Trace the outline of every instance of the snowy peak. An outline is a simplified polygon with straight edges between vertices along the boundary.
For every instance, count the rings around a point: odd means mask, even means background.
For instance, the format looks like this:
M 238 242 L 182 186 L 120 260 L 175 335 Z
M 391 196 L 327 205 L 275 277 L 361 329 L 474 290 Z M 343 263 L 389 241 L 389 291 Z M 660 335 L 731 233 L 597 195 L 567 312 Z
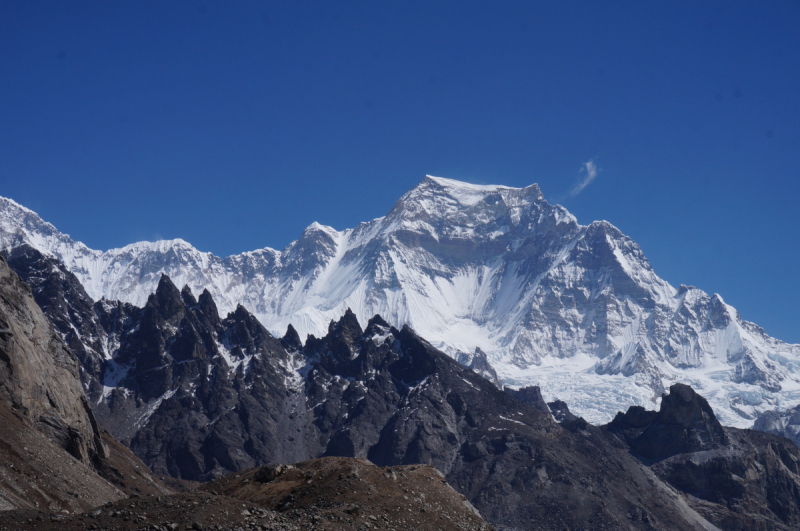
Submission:
M 407 194 L 411 197 L 429 195 L 439 196 L 446 195 L 455 199 L 463 206 L 471 206 L 483 201 L 488 197 L 499 195 L 504 198 L 523 198 L 530 202 L 544 201 L 544 197 L 536 183 L 523 188 L 516 188 L 500 185 L 478 185 L 450 179 L 426 175 L 422 182 Z
M 281 254 L 282 264 L 296 275 L 303 276 L 322 266 L 336 254 L 341 235 L 331 227 L 324 226 L 315 222 L 304 230 L 299 239 L 291 243 Z
M 496 185 L 475 185 L 437 177 L 427 176 L 422 182 L 403 196 L 385 218 L 385 232 L 399 232 L 406 231 L 431 238 L 436 241 L 457 240 L 469 240 L 481 242 L 506 240 L 524 238 L 539 233 L 547 233 L 560 223 L 565 223 L 573 228 L 578 228 L 577 221 L 563 207 L 550 205 L 545 200 L 537 184 L 522 188 L 514 188 Z
M 674 296 L 674 289 L 669 284 L 657 277 L 638 244 L 623 234 L 611 224 L 605 221 L 599 221 L 590 224 L 571 252 L 570 261 L 576 266 L 584 270 L 602 273 L 607 277 L 600 282 L 606 281 L 617 295 L 623 295 L 652 304 L 657 302 L 665 303 Z
M 45 221 L 36 213 L 10 199 L 0 197 L 0 248 L 9 249 L 26 244 L 49 255 L 60 258 L 64 254 L 79 255 L 96 253 L 81 243 L 73 241 L 67 234 L 62 234 L 51 224 Z
M 321 233 L 327 235 L 330 239 L 334 240 L 338 238 L 339 234 L 334 228 L 329 226 L 323 225 L 315 221 L 310 225 L 303 231 L 303 237 L 310 236 L 317 233 Z
M 223 258 L 199 251 L 182 240 L 137 243 L 103 252 L 92 250 L 64 235 L 30 211 L 9 200 L 0 200 L 0 243 L 5 250 L 25 244 L 62 261 L 95 301 L 104 297 L 143 307 L 166 275 L 176 284 L 201 294 L 197 302 L 206 314 L 229 313 L 242 305 L 276 336 L 294 326 L 286 344 L 297 346 L 309 333 L 321 338 L 349 307 L 355 319 L 365 322 L 377 313 L 398 330 L 407 324 L 436 347 L 471 364 L 475 353 L 480 351 L 505 385 L 522 386 L 539 385 L 546 400 L 562 399 L 589 422 L 601 423 L 633 404 L 650 407 L 673 382 L 688 383 L 707 397 L 727 425 L 746 426 L 764 410 L 800 404 L 800 345 L 786 345 L 740 317 L 722 298 L 685 285 L 677 290 L 658 276 L 638 245 L 610 223 L 602 220 L 582 226 L 563 206 L 547 203 L 537 185 L 519 188 L 496 185 L 475 185 L 428 175 L 401 197 L 387 215 L 342 231 L 314 222 L 281 252 L 268 248 Z

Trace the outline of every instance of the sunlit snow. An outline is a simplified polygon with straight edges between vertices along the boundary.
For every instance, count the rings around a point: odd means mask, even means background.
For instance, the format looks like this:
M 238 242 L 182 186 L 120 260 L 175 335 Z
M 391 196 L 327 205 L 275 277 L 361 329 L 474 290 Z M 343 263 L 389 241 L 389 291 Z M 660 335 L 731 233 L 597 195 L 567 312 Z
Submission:
M 525 188 L 471 184 L 429 176 L 399 200 L 387 215 L 340 232 L 315 222 L 282 251 L 266 248 L 224 258 L 201 252 L 182 240 L 137 243 L 104 252 L 92 250 L 55 229 L 31 211 L 7 199 L 0 199 L 0 247 L 9 248 L 24 242 L 63 261 L 94 299 L 122 300 L 143 307 L 164 272 L 179 286 L 187 284 L 196 294 L 208 289 L 222 314 L 233 311 L 240 302 L 271 331 L 281 337 L 290 323 L 301 334 L 326 335 L 329 323 L 351 308 L 363 325 L 376 313 L 395 326 L 410 325 L 417 333 L 452 356 L 482 349 L 507 386 L 539 385 L 546 400 L 563 399 L 572 411 L 597 424 L 634 404 L 656 408 L 662 392 L 673 382 L 690 383 L 709 400 L 724 424 L 745 427 L 762 411 L 800 404 L 800 348 L 770 337 L 718 297 L 686 285 L 677 289 L 658 277 L 637 245 L 605 220 L 582 226 L 564 207 L 547 203 L 536 184 Z M 249 361 L 233 359 L 222 344 L 217 346 L 230 371 Z M 380 334 L 374 341 L 384 341 L 389 335 Z M 108 382 L 105 397 L 116 383 Z

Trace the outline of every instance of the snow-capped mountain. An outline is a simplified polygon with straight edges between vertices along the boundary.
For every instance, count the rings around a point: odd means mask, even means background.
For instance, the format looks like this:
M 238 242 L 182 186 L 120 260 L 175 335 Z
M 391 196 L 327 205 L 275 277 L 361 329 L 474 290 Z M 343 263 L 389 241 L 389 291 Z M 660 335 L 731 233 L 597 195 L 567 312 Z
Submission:
M 689 286 L 674 287 L 656 275 L 638 245 L 605 220 L 582 226 L 564 207 L 547 203 L 536 184 L 525 188 L 480 186 L 429 176 L 400 199 L 386 216 L 342 231 L 314 223 L 281 252 L 268 248 L 223 258 L 199 251 L 183 240 L 138 243 L 104 252 L 93 250 L 67 236 L 29 210 L 7 199 L 0 199 L 0 247 L 7 249 L 25 243 L 64 262 L 93 298 L 117 299 L 143 307 L 164 272 L 179 286 L 186 284 L 197 294 L 208 288 L 223 315 L 241 303 L 279 337 L 290 323 L 302 334 L 325 335 L 330 321 L 339 319 L 349 306 L 363 323 L 378 313 L 394 326 L 411 325 L 419 334 L 453 356 L 468 359 L 480 348 L 506 385 L 540 385 L 546 400 L 561 399 L 592 423 L 604 422 L 634 403 L 651 408 L 672 382 L 689 383 L 707 398 L 724 424 L 745 427 L 762 411 L 800 405 L 800 345 L 789 345 L 768 336 L 760 327 L 746 321 L 720 297 Z

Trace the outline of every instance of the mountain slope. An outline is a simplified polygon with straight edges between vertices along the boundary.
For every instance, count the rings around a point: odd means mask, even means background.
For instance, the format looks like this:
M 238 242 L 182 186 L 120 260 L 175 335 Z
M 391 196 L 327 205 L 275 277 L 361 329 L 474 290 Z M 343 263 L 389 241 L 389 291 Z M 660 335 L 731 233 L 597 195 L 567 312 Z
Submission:
M 444 481 L 441 473 L 432 467 L 416 465 L 380 468 L 363 459 L 326 457 L 290 466 L 270 465 L 227 476 L 204 485 L 203 490 L 217 492 L 271 509 L 299 516 L 300 528 L 329 531 L 357 529 L 366 524 L 380 528 L 415 531 L 420 529 L 489 531 L 493 528 L 484 521 L 474 507 Z
M 759 529 L 785 531 L 799 528 L 800 522 L 800 449 L 788 439 L 770 434 L 721 426 L 706 400 L 687 386 L 676 383 L 664 397 L 659 412 L 634 407 L 619 415 L 603 429 L 615 434 L 664 481 L 686 494 L 689 504 L 707 519 L 722 529 L 731 530 Z
M 606 221 L 581 225 L 563 207 L 547 203 L 536 184 L 522 189 L 499 186 L 479 186 L 428 176 L 419 185 L 404 195 L 386 216 L 340 232 L 315 223 L 281 252 L 267 248 L 224 258 L 198 251 L 182 240 L 135 244 L 104 252 L 95 251 L 61 233 L 32 212 L 7 199 L 0 200 L 0 247 L 10 249 L 25 243 L 64 262 L 94 300 L 104 297 L 143 306 L 163 274 L 197 293 L 207 289 L 224 315 L 241 304 L 273 333 L 282 333 L 291 322 L 301 336 L 325 334 L 328 323 L 350 307 L 362 322 L 378 313 L 396 327 L 407 324 L 451 356 L 470 361 L 478 348 L 507 385 L 539 384 L 547 400 L 564 399 L 575 412 L 594 422 L 603 422 L 631 404 L 651 405 L 672 382 L 687 382 L 704 394 L 726 424 L 745 427 L 761 412 L 800 404 L 800 346 L 784 344 L 745 320 L 719 297 L 688 286 L 673 287 L 658 277 L 637 245 Z
M 105 458 L 105 450 L 95 418 L 81 386 L 78 361 L 55 334 L 49 322 L 31 295 L 30 287 L 12 270 L 4 259 L 0 258 L 0 400 L 50 438 L 79 461 L 89 464 Z
M 165 275 L 143 309 L 101 300 L 94 304 L 64 301 L 67 308 L 93 308 L 97 325 L 74 328 L 103 330 L 101 344 L 115 345 L 111 359 L 101 359 L 101 383 L 89 369 L 82 374 L 100 423 L 127 444 L 157 473 L 200 481 L 268 462 L 286 463 L 322 456 L 364 457 L 379 465 L 430 464 L 442 471 L 450 484 L 468 498 L 493 523 L 503 529 L 580 528 L 591 522 L 647 530 L 652 523 L 671 529 L 711 529 L 672 488 L 659 481 L 599 429 L 585 424 L 576 432 L 558 426 L 546 409 L 526 405 L 430 345 L 407 326 L 398 330 L 376 315 L 363 329 L 352 311 L 330 324 L 324 337 L 309 337 L 304 346 L 292 327 L 281 340 L 273 337 L 243 306 L 220 320 L 213 299 L 206 291 L 196 300 L 187 287 L 179 291 Z M 18 263 L 42 273 L 51 259 L 31 260 L 36 252 L 29 248 Z M 39 284 L 42 294 L 61 270 L 55 267 Z M 45 305 L 57 322 L 63 307 L 50 303 Z M 82 292 L 68 282 L 62 293 L 78 297 Z M 85 325 L 92 318 L 80 312 L 66 312 Z M 639 518 L 630 523 L 630 510 Z
M 9 266 L 4 258 L 0 256 L 0 465 L 0 510 L 37 507 L 57 512 L 83 510 L 132 494 L 167 493 L 168 489 L 155 478 L 141 461 L 100 429 L 81 386 L 78 360 L 53 328 L 32 296 L 31 289 Z

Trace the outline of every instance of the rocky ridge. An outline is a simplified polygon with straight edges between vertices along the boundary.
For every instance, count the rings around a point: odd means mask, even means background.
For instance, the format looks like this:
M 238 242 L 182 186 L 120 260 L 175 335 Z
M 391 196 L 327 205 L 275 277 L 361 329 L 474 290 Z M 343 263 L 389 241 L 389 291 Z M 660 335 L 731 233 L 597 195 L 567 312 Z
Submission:
M 39 511 L 14 511 L 5 513 L 0 530 L 36 530 L 82 531 L 87 529 L 161 531 L 192 530 L 267 530 L 274 531 L 380 529 L 411 530 L 426 529 L 488 531 L 492 529 L 463 497 L 451 489 L 434 468 L 423 466 L 379 468 L 363 460 L 343 458 L 325 458 L 287 466 L 267 466 L 238 473 L 212 482 L 190 492 L 169 496 L 152 496 L 133 497 L 104 505 L 79 515 L 57 515 Z
M 463 495 L 455 492 L 436 468 L 423 465 L 377 467 L 365 459 L 327 457 L 293 465 L 270 465 L 223 477 L 203 486 L 204 490 L 232 496 L 284 514 L 300 512 L 313 529 L 341 529 L 374 528 L 395 529 L 488 530 L 492 529 Z M 315 512 L 309 515 L 307 509 L 312 507 Z
M 721 426 L 706 400 L 688 386 L 675 384 L 663 398 L 659 412 L 632 407 L 625 413 L 619 413 L 614 420 L 602 428 L 623 440 L 633 453 L 661 479 L 685 494 L 689 504 L 709 521 L 724 530 L 745 530 L 764 529 L 786 531 L 800 527 L 800 449 L 788 439 L 770 434 Z

